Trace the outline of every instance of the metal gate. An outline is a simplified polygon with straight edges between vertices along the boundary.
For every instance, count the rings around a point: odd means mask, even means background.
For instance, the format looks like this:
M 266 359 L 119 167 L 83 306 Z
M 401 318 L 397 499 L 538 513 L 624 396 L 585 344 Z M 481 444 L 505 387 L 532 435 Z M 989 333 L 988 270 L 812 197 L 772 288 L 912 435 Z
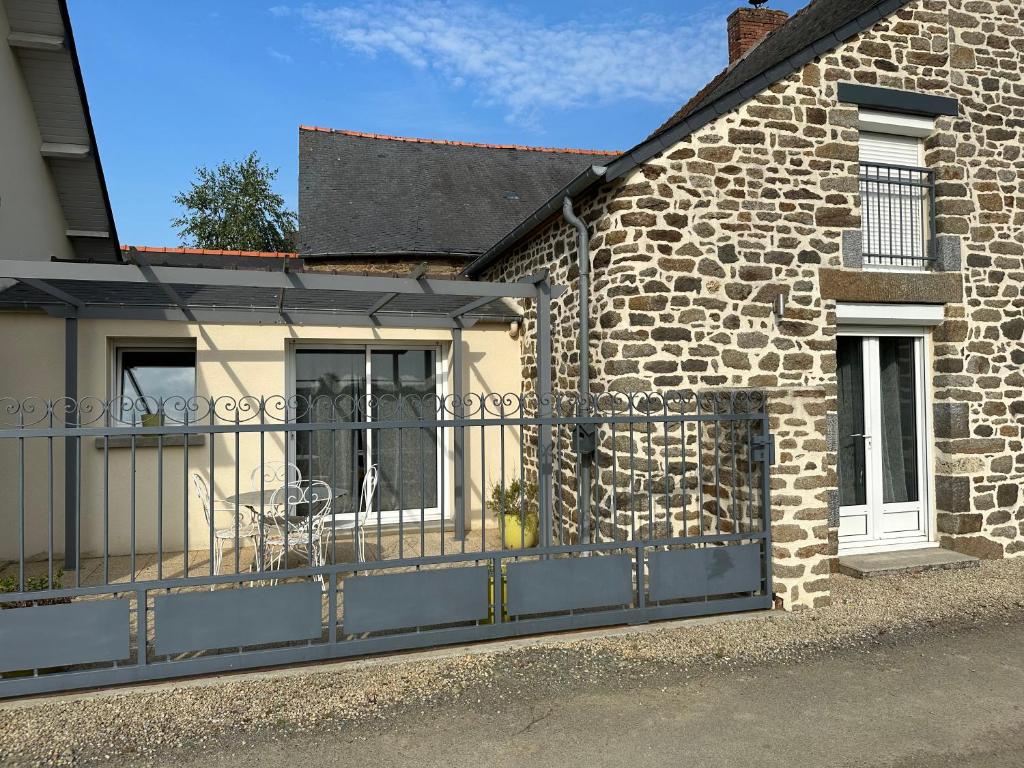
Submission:
M 0 697 L 327 659 L 562 630 L 767 608 L 772 605 L 769 472 L 773 451 L 764 396 L 752 391 L 696 393 L 681 391 L 593 396 L 471 395 L 463 397 L 398 397 L 222 398 L 150 402 L 78 400 L 0 402 L 0 491 L 4 497 L 0 607 Z

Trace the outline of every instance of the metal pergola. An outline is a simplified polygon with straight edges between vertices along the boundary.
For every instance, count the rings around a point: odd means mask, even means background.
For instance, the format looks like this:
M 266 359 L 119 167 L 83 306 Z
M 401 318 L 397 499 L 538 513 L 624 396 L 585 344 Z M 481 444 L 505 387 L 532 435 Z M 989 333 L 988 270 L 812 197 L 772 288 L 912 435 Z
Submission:
M 457 405 L 463 398 L 463 331 L 481 321 L 518 318 L 507 306 L 492 315 L 485 310 L 504 299 L 527 299 L 534 302 L 536 313 L 537 394 L 551 393 L 551 300 L 565 292 L 565 286 L 553 286 L 543 270 L 512 283 L 429 278 L 423 264 L 404 277 L 391 277 L 291 271 L 286 267 L 275 271 L 150 265 L 134 248 L 128 255 L 136 263 L 118 264 L 0 260 L 0 277 L 15 282 L 0 292 L 0 311 L 40 311 L 65 320 L 65 396 L 70 404 L 78 400 L 78 321 L 92 319 L 161 320 L 216 324 L 273 325 L 313 325 L 450 330 L 452 342 L 453 400 Z M 65 568 L 76 569 L 77 533 L 75 522 L 79 488 L 77 438 L 65 438 Z M 540 479 L 539 511 L 542 530 L 549 530 L 551 517 L 551 486 L 542 480 L 551 469 L 551 431 L 540 430 L 538 447 Z M 460 430 L 455 430 L 455 537 L 465 537 L 465 462 Z M 77 414 L 68 413 L 67 427 L 77 428 Z M 541 410 L 550 410 L 550 398 L 538 398 Z

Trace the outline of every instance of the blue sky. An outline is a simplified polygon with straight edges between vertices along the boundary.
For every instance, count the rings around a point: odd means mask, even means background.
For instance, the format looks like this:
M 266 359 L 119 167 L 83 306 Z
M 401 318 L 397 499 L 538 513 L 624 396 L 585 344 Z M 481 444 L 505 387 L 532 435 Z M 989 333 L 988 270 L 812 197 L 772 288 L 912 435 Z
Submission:
M 637 143 L 726 64 L 725 18 L 743 0 L 593 0 L 554 3 L 537 0 L 510 3 L 475 0 L 431 0 L 207 1 L 69 0 L 76 40 L 121 242 L 143 245 L 177 245 L 180 241 L 169 221 L 178 212 L 171 199 L 193 179 L 195 166 L 240 159 L 253 149 L 280 172 L 277 189 L 294 209 L 297 205 L 297 127 L 304 124 L 407 136 L 485 142 L 623 150 Z M 796 11 L 806 0 L 773 0 L 769 7 Z

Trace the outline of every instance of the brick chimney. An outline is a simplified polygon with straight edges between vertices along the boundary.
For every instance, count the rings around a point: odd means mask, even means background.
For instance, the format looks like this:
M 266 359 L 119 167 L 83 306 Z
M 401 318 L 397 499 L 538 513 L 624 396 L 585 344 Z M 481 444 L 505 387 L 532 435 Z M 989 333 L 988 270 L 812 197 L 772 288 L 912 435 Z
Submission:
M 739 8 L 728 17 L 729 62 L 731 67 L 737 62 L 769 34 L 785 24 L 789 17 L 785 11 L 757 7 L 765 0 L 758 2 L 751 0 L 753 7 L 747 8 Z

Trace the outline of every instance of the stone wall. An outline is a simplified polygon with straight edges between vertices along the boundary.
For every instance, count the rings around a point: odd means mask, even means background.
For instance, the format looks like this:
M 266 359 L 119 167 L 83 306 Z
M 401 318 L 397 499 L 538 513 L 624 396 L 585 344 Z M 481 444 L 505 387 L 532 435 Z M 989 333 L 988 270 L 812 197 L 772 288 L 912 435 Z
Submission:
M 373 257 L 358 257 L 305 259 L 304 264 L 304 271 L 324 271 L 340 274 L 363 275 L 395 277 L 406 277 L 422 262 L 427 261 L 426 277 L 446 279 L 455 278 L 468 263 L 466 259 L 458 257 L 448 258 L 433 257 L 428 259 L 400 256 L 377 256 Z
M 826 436 L 829 417 L 836 413 L 835 302 L 822 296 L 820 270 L 843 269 L 842 236 L 860 229 L 857 107 L 837 101 L 837 83 L 852 82 L 958 97 L 962 117 L 938 119 L 936 133 L 926 141 L 926 163 L 937 170 L 938 232 L 961 239 L 963 301 L 946 304 L 946 320 L 931 336 L 936 524 L 944 546 L 993 558 L 1024 551 L 1024 499 L 1018 489 L 1024 470 L 1024 345 L 1024 263 L 1024 70 L 1024 35 L 1019 4 L 984 0 L 914 0 L 902 10 L 685 139 L 625 177 L 576 203 L 592 230 L 593 289 L 591 349 L 594 389 L 625 389 L 759 387 L 769 392 L 780 451 L 773 473 L 776 588 L 790 608 L 828 603 L 828 572 L 837 544 L 836 529 L 828 524 L 829 501 L 836 502 L 836 455 Z M 574 388 L 578 373 L 575 233 L 558 219 L 545 225 L 492 269 L 488 277 L 512 280 L 543 266 L 572 289 L 554 307 L 556 385 Z M 774 318 L 772 304 L 779 292 L 788 296 L 785 317 Z M 532 350 L 525 348 L 524 367 L 534 370 Z

